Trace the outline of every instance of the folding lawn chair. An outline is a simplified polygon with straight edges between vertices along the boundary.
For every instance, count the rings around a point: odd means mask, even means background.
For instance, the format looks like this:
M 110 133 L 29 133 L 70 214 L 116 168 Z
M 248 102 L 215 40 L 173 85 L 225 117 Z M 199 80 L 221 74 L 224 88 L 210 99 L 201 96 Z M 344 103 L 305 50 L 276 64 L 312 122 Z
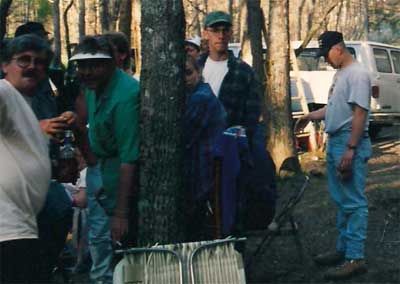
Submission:
M 306 174 L 303 181 L 301 185 L 297 190 L 293 190 L 293 194 L 289 196 L 289 197 L 275 216 L 273 220 L 269 226 L 264 237 L 246 263 L 246 268 L 250 267 L 250 266 L 254 260 L 262 250 L 270 246 L 275 237 L 279 235 L 283 226 L 290 224 L 290 231 L 294 238 L 301 259 L 303 259 L 303 248 L 300 240 L 298 234 L 298 225 L 295 220 L 293 214 L 297 204 L 299 203 L 303 196 L 310 182 L 310 178 Z
M 224 240 L 219 240 L 210 242 L 199 246 L 193 250 L 189 259 L 189 264 L 191 284 L 227 283 L 234 284 L 246 284 L 244 267 L 242 255 L 234 248 L 236 242 L 245 239 L 226 239 Z
M 124 255 L 123 259 L 115 266 L 113 284 L 131 284 L 135 283 L 152 284 L 198 284 L 221 283 L 245 284 L 244 266 L 241 254 L 234 249 L 234 244 L 239 241 L 244 241 L 245 239 L 228 238 L 228 239 L 166 245 L 149 248 L 134 248 L 115 252 Z

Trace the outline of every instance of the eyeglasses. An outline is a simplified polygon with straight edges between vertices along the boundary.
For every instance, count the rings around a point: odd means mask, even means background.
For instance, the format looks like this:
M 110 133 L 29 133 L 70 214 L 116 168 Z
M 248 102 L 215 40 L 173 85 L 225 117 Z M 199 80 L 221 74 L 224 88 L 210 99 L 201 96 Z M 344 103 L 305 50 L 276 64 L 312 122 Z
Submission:
M 76 69 L 77 71 L 81 71 L 85 69 L 94 70 L 96 70 L 104 67 L 109 66 L 109 59 L 90 59 L 86 60 L 80 60 L 76 61 Z
M 208 30 L 206 31 L 212 32 L 210 33 L 220 34 L 220 33 L 224 34 L 224 35 L 229 33 L 231 30 L 231 28 L 229 27 L 210 27 L 206 29 Z
M 49 62 L 45 59 L 41 57 L 36 57 L 28 55 L 22 55 L 24 56 L 14 57 L 12 59 L 13 61 L 14 59 L 19 67 L 24 69 L 31 65 L 31 64 L 39 68 L 43 69 L 47 67 L 48 63 Z

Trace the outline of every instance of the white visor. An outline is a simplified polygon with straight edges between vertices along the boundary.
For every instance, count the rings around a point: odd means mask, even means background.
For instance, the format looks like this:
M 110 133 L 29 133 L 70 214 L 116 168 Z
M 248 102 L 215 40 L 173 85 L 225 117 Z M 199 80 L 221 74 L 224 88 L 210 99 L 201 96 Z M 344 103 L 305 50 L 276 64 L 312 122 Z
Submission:
M 93 53 L 95 54 L 89 53 L 77 53 L 68 60 L 71 61 L 79 60 L 92 59 L 111 59 L 113 58 L 109 55 L 104 53 Z

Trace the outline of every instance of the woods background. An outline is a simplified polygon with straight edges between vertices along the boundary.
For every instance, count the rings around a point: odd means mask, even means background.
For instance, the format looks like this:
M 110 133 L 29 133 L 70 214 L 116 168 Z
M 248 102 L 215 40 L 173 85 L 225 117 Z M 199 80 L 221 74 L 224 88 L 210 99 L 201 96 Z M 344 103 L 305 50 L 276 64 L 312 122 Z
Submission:
M 77 43 L 84 34 L 97 34 L 117 30 L 124 32 L 130 38 L 132 47 L 137 51 L 137 56 L 140 56 L 140 7 L 142 0 L 25 0 L 1 0 L 1 11 L 2 19 L 7 14 L 7 23 L 5 29 L 5 37 L 12 37 L 17 26 L 27 21 L 41 21 L 54 38 L 55 51 L 62 53 L 63 63 L 67 54 L 66 45 L 67 41 L 72 44 Z M 354 40 L 365 39 L 393 44 L 400 44 L 400 0 L 341 0 L 328 16 L 324 24 L 325 29 L 338 30 L 344 33 L 346 40 Z M 205 14 L 216 9 L 227 11 L 233 15 L 234 23 L 233 42 L 242 42 L 245 34 L 247 24 L 246 20 L 247 16 L 246 0 L 183 0 L 186 23 L 186 36 L 191 37 L 201 34 L 201 24 Z M 291 40 L 302 40 L 310 30 L 313 23 L 320 21 L 327 8 L 332 4 L 332 0 L 289 0 L 289 34 Z M 268 15 L 270 0 L 260 0 L 264 15 Z M 266 25 L 268 29 L 268 17 L 265 17 Z M 60 36 L 60 41 L 58 41 L 58 32 Z M 10 4 L 8 11 L 5 9 Z M 141 70 L 139 65 L 136 70 Z M 65 38 L 68 33 L 69 39 Z

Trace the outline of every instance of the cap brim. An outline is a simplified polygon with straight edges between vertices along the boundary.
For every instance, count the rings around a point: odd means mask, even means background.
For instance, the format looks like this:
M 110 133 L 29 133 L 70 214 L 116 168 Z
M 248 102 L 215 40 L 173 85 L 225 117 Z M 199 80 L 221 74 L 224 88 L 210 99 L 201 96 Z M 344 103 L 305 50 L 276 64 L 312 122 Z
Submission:
M 327 55 L 329 51 L 329 49 L 325 48 L 320 48 L 317 52 L 315 56 L 316 58 L 323 57 L 325 58 Z
M 89 53 L 77 53 L 68 60 L 71 61 L 81 60 L 94 59 L 112 59 L 112 57 L 106 54 L 102 53 L 97 53 L 93 54 Z
M 227 24 L 231 26 L 232 26 L 232 24 L 229 20 L 219 19 L 218 20 L 212 21 L 206 25 L 208 26 L 206 27 L 209 27 L 216 24 L 220 23 L 221 24 Z

